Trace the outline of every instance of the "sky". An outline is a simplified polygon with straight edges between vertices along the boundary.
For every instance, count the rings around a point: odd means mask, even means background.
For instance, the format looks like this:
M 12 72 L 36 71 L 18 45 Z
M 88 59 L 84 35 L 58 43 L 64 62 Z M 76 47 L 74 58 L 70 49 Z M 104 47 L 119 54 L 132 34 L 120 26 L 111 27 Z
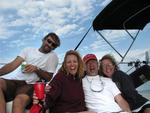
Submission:
M 30 47 L 34 47 L 38 48 L 41 46 L 43 37 L 50 32 L 55 32 L 60 38 L 61 42 L 61 46 L 54 51 L 58 54 L 60 66 L 61 65 L 65 53 L 69 50 L 75 48 L 87 31 L 92 25 L 93 20 L 99 13 L 111 0 L 1 0 L 0 7 L 0 64 L 7 63 L 11 61 L 20 53 L 23 48 Z M 114 55 L 118 62 L 121 60 L 120 56 L 100 37 L 97 32 L 95 32 L 92 28 L 87 35 L 77 50 L 81 54 L 82 58 L 85 54 L 91 53 L 95 54 L 99 59 L 104 55 L 109 53 Z M 138 61 L 136 60 L 145 61 L 145 54 L 146 50 L 150 55 L 150 37 L 149 39 L 150 24 L 148 24 L 139 34 L 131 49 L 123 61 Z M 124 31 L 120 30 L 104 30 L 106 31 L 101 31 L 102 33 L 120 53 L 124 55 L 130 44 L 132 40 L 130 36 Z M 126 66 L 121 66 L 121 69 L 125 71 L 129 70 L 131 67 Z M 136 30 L 133 30 L 129 32 L 135 37 Z

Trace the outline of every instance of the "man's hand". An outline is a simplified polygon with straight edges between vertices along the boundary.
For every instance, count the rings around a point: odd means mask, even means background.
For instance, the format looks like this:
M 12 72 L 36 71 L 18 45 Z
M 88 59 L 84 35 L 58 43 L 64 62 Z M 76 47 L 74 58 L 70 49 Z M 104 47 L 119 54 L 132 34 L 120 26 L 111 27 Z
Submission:
M 30 64 L 26 64 L 24 69 L 24 73 L 32 73 L 37 71 L 39 69 L 35 66 Z

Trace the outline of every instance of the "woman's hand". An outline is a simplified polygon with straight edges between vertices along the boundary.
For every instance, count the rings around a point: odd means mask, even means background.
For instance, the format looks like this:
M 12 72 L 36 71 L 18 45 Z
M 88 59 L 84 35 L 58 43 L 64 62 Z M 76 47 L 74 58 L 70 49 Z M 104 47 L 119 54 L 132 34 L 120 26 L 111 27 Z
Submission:
M 33 104 L 38 104 L 39 102 L 38 98 L 35 93 L 34 91 L 33 96 Z
M 45 89 L 45 93 L 48 93 L 50 91 L 51 87 L 49 84 L 46 84 Z
M 45 98 L 41 100 L 39 100 L 34 91 L 33 96 L 33 104 L 39 104 L 41 106 L 44 104 L 45 100 Z

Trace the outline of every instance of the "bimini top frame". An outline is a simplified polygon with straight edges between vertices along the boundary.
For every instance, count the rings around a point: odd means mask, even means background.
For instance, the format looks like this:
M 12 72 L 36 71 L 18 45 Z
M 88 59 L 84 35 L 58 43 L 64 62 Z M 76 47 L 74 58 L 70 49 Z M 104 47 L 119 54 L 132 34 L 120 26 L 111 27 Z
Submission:
M 96 30 L 103 30 L 110 29 L 114 30 L 119 29 L 119 30 L 124 29 L 138 29 L 142 30 L 145 26 L 146 24 L 150 22 L 150 1 L 148 0 L 111 0 L 113 1 L 109 3 L 96 17 L 93 22 L 93 29 Z
M 93 29 L 96 30 L 101 37 L 117 52 L 122 59 L 121 62 L 122 62 L 132 46 L 136 39 L 138 35 L 140 30 L 144 30 L 143 29 L 146 25 L 146 24 L 150 22 L 150 0 L 111 0 L 113 1 L 109 3 L 96 17 L 93 22 Z M 116 50 L 108 40 L 104 37 L 100 31 L 101 30 L 125 30 L 133 40 L 129 46 L 129 47 L 124 55 L 123 55 Z M 134 36 L 131 35 L 128 31 L 128 30 L 132 30 L 130 29 L 138 30 L 136 35 Z

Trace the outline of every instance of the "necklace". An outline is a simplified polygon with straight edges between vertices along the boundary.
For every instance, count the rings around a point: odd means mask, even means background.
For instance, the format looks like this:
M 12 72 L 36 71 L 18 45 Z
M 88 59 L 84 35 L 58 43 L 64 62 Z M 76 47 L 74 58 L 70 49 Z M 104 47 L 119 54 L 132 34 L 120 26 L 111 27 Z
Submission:
M 103 91 L 104 87 L 104 85 L 103 81 L 102 81 L 100 76 L 98 76 L 99 78 L 99 80 L 95 79 L 92 77 L 91 82 L 88 78 L 86 74 L 86 78 L 88 82 L 90 85 L 90 87 L 91 91 L 95 92 L 99 92 Z

